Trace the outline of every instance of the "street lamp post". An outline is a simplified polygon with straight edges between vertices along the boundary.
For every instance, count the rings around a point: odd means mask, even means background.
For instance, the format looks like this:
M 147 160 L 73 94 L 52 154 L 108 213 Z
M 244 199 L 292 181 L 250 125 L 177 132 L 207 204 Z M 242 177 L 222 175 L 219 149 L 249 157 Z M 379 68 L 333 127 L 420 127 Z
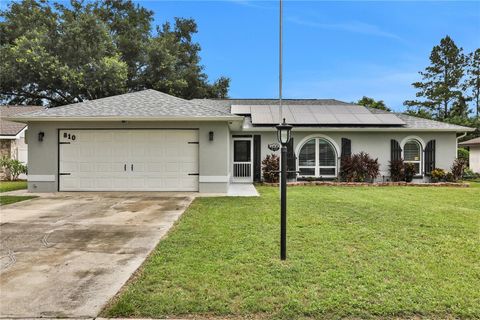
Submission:
M 286 181 L 287 175 L 287 145 L 290 140 L 292 126 L 288 125 L 283 117 L 282 94 L 283 74 L 282 70 L 283 66 L 283 0 L 279 0 L 279 125 L 276 126 L 278 140 L 281 145 L 281 166 L 280 171 L 281 205 L 281 217 L 280 240 L 280 256 L 281 260 L 286 260 L 286 224 L 287 220 L 286 218 L 287 198 L 286 200 L 287 192 L 287 185 Z
M 281 260 L 286 260 L 286 227 L 287 219 L 286 215 L 287 205 L 287 180 L 286 182 L 287 174 L 287 144 L 289 143 L 291 136 L 291 132 L 292 126 L 287 124 L 286 123 L 284 118 L 282 123 L 276 126 L 277 132 L 277 138 L 281 145 L 281 160 L 280 158 L 281 166 L 280 174 L 281 208 L 281 217 L 280 240 L 280 256 Z

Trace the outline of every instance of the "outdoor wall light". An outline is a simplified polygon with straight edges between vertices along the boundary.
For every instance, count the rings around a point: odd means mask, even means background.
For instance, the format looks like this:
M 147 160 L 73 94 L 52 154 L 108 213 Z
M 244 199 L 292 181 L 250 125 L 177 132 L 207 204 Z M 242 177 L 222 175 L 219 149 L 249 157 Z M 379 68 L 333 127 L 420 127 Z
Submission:
M 211 131 L 209 133 L 209 141 L 213 141 L 214 139 L 214 133 L 215 132 Z
M 42 142 L 44 138 L 45 134 L 44 132 L 39 132 L 38 135 L 38 141 Z

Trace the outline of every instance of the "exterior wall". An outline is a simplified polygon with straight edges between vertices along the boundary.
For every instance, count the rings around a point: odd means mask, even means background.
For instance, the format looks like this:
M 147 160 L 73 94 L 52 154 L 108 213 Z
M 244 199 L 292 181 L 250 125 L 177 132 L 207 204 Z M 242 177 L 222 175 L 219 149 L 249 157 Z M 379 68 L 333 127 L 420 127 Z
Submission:
M 12 139 L 0 139 L 0 157 L 5 157 L 3 156 L 11 157 L 11 143 Z
M 456 156 L 456 133 L 452 132 L 433 132 L 429 133 L 421 132 L 340 132 L 297 132 L 293 131 L 292 136 L 294 140 L 294 145 L 295 151 L 298 157 L 298 151 L 309 136 L 318 136 L 325 137 L 331 141 L 336 147 L 337 155 L 340 156 L 341 138 L 347 138 L 351 140 L 352 153 L 357 153 L 364 151 L 374 158 L 378 158 L 380 165 L 380 176 L 389 176 L 388 167 L 390 159 L 390 140 L 395 139 L 400 143 L 410 137 L 418 139 L 424 146 L 432 139 L 436 139 L 436 167 L 449 170 Z M 261 134 L 261 159 L 263 160 L 267 154 L 275 153 L 280 156 L 280 151 L 273 152 L 268 149 L 268 144 L 277 142 L 276 132 L 247 132 L 250 134 Z M 246 132 L 234 132 L 231 134 L 247 134 Z
M 469 166 L 471 170 L 477 173 L 480 173 L 480 145 L 476 146 L 471 146 L 469 149 Z
M 29 124 L 27 133 L 28 149 L 29 177 L 28 188 L 30 192 L 56 192 L 58 188 L 58 129 L 103 129 L 107 128 L 116 129 L 133 129 L 138 128 L 161 129 L 199 129 L 199 192 L 226 193 L 228 188 L 229 158 L 228 152 L 230 136 L 227 122 L 129 122 L 125 123 L 117 122 L 37 122 Z M 44 132 L 44 138 L 42 142 L 38 141 L 38 132 Z M 214 131 L 214 141 L 209 141 L 209 131 Z
M 10 139 L 0 139 L 0 157 L 11 157 L 11 150 L 12 140 Z M 3 169 L 3 168 L 0 167 L 0 180 L 3 180 L 8 178 Z

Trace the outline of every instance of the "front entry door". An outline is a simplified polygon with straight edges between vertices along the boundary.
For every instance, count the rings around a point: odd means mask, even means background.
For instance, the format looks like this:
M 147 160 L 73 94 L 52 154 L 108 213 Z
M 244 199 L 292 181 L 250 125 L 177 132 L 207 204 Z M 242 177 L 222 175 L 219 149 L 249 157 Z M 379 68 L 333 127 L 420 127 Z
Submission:
M 253 180 L 253 162 L 252 164 L 253 156 L 252 158 L 253 150 L 253 143 L 251 138 L 233 138 L 233 163 L 232 174 L 233 172 L 232 182 L 236 182 L 251 183 Z

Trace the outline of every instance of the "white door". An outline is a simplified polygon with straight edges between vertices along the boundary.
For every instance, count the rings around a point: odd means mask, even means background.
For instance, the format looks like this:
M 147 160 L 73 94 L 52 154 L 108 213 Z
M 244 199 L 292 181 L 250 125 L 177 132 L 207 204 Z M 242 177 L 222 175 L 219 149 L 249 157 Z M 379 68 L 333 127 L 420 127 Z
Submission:
M 253 180 L 253 142 L 251 138 L 233 138 L 233 155 L 232 182 L 243 183 L 251 183 Z
M 198 130 L 171 130 L 139 129 L 137 130 L 60 130 L 59 191 L 198 191 Z

